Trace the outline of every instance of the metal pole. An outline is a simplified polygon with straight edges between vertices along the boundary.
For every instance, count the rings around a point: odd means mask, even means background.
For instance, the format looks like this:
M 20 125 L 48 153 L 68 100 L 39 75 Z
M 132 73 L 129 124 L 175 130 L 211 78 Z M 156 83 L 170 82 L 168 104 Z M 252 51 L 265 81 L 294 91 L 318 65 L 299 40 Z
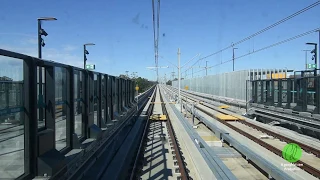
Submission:
M 206 61 L 206 77 L 207 75 L 207 62 L 209 61 Z
M 305 61 L 306 71 L 307 69 L 307 50 L 305 50 Z
M 41 36 L 41 32 L 40 34 L 41 28 L 41 20 L 38 19 L 38 56 L 41 60 L 42 56 L 42 50 L 41 41 L 42 43 Z
M 37 67 L 38 71 L 39 81 L 38 86 L 39 84 L 39 98 L 38 96 L 39 102 L 38 101 L 39 107 L 39 121 L 43 121 L 43 115 L 42 102 L 43 98 L 42 97 L 43 95 L 42 90 L 43 92 L 42 87 L 42 67 Z M 42 44 L 41 31 L 40 33 L 41 29 L 41 20 L 38 19 L 38 58 L 42 59 L 42 49 L 41 42 Z
M 86 45 L 82 45 L 84 46 L 84 69 L 86 69 Z
M 181 55 L 180 50 L 180 48 L 178 48 L 178 101 L 180 104 L 180 112 L 182 112 L 182 108 L 181 97 L 180 93 L 181 79 L 181 71 L 180 67 L 181 69 L 180 64 L 180 53 Z
M 316 68 L 315 69 L 314 76 L 317 76 L 317 67 L 318 69 L 317 62 L 317 53 L 318 55 L 317 48 L 317 44 L 315 44 L 315 62 Z
M 234 70 L 234 49 L 236 48 L 233 48 L 233 72 Z

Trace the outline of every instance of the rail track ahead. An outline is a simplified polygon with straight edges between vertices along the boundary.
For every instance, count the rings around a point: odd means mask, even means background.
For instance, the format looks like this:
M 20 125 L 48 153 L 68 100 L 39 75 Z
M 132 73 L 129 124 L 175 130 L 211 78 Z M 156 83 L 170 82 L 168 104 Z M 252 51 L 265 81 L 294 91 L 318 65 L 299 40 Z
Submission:
M 152 99 L 147 111 L 147 121 L 145 125 L 142 137 L 136 155 L 134 162 L 132 171 L 129 180 L 144 179 L 149 179 L 154 176 L 154 172 L 151 167 L 152 167 L 152 164 L 160 163 L 158 154 L 155 158 L 153 152 L 163 152 L 163 151 L 167 145 L 172 155 L 172 164 L 169 156 L 165 153 L 161 155 L 169 157 L 163 158 L 167 160 L 164 166 L 169 169 L 171 165 L 173 173 L 163 173 L 163 178 L 171 176 L 177 176 L 177 179 L 186 180 L 190 180 L 189 174 L 180 149 L 179 143 L 175 135 L 175 133 L 165 106 L 165 103 L 162 103 L 163 99 L 159 89 L 157 87 L 155 95 Z M 165 118 L 161 120 L 160 116 Z M 160 103 L 155 100 L 160 100 Z M 160 96 L 157 99 L 156 96 Z M 155 119 L 154 117 L 159 117 Z M 162 116 L 160 115 L 162 112 Z

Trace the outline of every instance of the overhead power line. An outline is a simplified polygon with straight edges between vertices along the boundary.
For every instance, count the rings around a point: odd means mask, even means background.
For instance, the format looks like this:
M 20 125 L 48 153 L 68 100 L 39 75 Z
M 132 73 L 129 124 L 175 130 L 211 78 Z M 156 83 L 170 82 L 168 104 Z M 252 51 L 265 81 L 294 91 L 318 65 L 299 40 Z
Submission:
M 301 34 L 295 36 L 282 41 L 280 41 L 276 43 L 270 45 L 248 53 L 234 58 L 234 60 L 236 60 L 247 56 L 264 50 L 280 45 L 288 42 L 302 37 L 316 32 L 320 30 L 320 28 L 316 28 L 316 29 L 311 30 Z M 218 66 L 222 64 L 224 64 L 233 61 L 233 59 L 231 59 L 220 63 L 213 66 L 208 67 L 208 69 Z M 194 72 L 194 74 L 198 73 L 205 70 L 206 69 L 204 69 Z
M 158 59 L 159 39 L 159 35 L 160 13 L 160 0 L 158 0 L 157 9 L 157 13 L 155 13 L 155 7 L 154 0 L 152 0 L 152 4 L 153 18 L 153 26 L 154 40 L 154 44 L 155 60 L 155 67 L 158 67 Z M 158 72 L 158 68 L 156 68 L 157 80 L 158 82 L 158 76 L 159 78 Z M 155 16 L 155 15 L 157 15 L 156 19 Z
M 251 39 L 252 38 L 275 27 L 296 16 L 313 8 L 319 5 L 320 3 L 320 1 L 318 1 L 300 10 L 273 24 L 251 35 L 231 45 L 220 50 L 216 52 L 199 59 L 191 66 L 193 66 L 198 62 L 201 60 L 205 59 L 217 54 L 226 50 L 234 46 L 244 42 Z

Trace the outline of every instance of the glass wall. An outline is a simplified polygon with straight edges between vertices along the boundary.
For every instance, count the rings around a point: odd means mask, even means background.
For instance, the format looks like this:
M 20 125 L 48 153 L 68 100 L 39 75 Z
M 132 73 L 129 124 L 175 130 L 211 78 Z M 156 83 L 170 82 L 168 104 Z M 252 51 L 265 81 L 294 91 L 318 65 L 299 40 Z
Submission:
M 75 71 L 74 76 L 74 92 L 75 104 L 74 102 L 75 108 L 74 107 L 75 113 L 75 119 L 74 128 L 75 132 L 79 138 L 82 137 L 82 110 L 83 102 L 81 98 L 82 94 L 82 72 L 78 71 Z
M 0 163 L 0 179 L 14 179 L 24 174 L 24 170 L 25 166 L 24 162 L 24 132 L 24 111 L 23 76 L 23 61 L 19 59 L 10 58 L 6 57 L 1 57 L 0 61 L 1 65 L 0 70 Z
M 66 96 L 67 91 L 66 74 L 66 69 L 64 68 L 55 67 L 55 112 L 55 122 L 56 150 L 60 150 L 67 146 L 66 145 Z

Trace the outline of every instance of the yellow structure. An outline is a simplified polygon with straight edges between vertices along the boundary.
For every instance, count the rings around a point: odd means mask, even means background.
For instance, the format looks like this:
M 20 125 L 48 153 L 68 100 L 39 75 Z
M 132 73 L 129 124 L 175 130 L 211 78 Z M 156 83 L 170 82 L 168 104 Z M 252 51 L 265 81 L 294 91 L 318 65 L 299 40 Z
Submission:
M 152 120 L 160 120 L 164 121 L 168 119 L 167 118 L 166 115 L 154 114 L 152 116 L 151 115 L 149 119 Z
M 272 77 L 272 79 L 274 79 L 286 78 L 286 73 L 273 73 L 272 76 L 270 75 L 272 74 L 267 74 L 266 77 L 267 79 L 271 79 L 271 78 Z
M 136 85 L 135 90 L 138 91 L 139 89 L 138 85 L 137 87 Z
M 233 121 L 240 120 L 244 120 L 244 118 L 240 116 L 236 115 L 229 115 L 218 113 L 220 114 L 215 115 L 215 117 L 221 120 L 226 121 Z
M 189 90 L 189 87 L 187 86 L 185 86 L 185 90 Z

